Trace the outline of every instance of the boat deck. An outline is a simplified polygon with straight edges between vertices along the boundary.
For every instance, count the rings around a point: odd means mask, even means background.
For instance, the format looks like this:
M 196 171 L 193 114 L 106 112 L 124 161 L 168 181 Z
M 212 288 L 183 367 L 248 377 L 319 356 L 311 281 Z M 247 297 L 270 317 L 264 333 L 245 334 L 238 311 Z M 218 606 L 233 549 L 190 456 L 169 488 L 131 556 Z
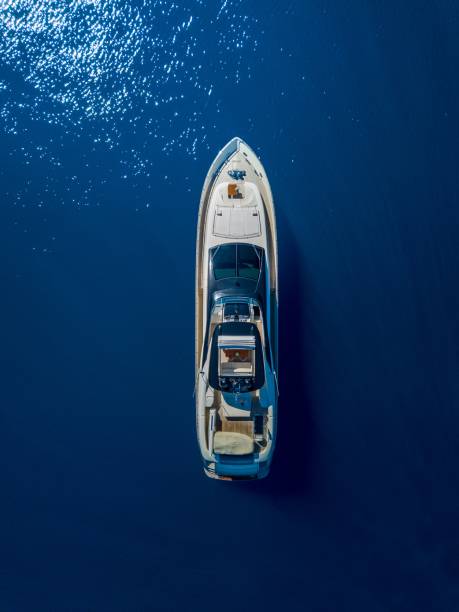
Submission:
M 254 422 L 252 417 L 244 418 L 229 418 L 224 415 L 223 409 L 218 410 L 219 422 L 217 426 L 220 431 L 227 432 L 235 432 L 245 434 L 252 438 L 253 436 Z

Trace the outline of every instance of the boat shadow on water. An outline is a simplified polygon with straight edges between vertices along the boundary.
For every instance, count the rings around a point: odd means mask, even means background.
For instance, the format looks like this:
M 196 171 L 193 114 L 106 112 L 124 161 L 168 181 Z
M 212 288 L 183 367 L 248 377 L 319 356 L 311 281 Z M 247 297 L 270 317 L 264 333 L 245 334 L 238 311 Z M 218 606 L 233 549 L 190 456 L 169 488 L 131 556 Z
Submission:
M 251 485 L 258 493 L 270 496 L 305 496 L 312 490 L 316 462 L 315 443 L 316 436 L 311 403 L 308 391 L 308 332 L 306 312 L 307 307 L 305 277 L 302 262 L 303 255 L 287 221 L 283 216 L 278 214 L 279 272 L 279 403 L 277 441 L 270 473 L 267 478 Z

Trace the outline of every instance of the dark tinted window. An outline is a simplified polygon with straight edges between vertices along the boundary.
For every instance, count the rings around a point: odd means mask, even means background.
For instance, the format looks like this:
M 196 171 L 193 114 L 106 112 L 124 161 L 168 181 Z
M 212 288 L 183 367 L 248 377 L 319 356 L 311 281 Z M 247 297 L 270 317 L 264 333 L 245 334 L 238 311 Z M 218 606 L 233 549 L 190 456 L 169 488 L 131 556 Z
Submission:
M 249 317 L 250 313 L 249 309 L 249 305 L 246 303 L 226 303 L 224 309 L 224 316 L 227 317 L 231 316 L 235 317 L 240 316 L 245 317 Z
M 236 245 L 224 245 L 217 248 L 213 256 L 213 267 L 215 279 L 218 280 L 225 278 L 234 277 L 236 276 Z
M 243 245 L 238 245 L 238 276 L 252 280 L 257 280 L 259 275 L 260 267 L 260 260 L 257 251 L 253 246 L 241 244 Z

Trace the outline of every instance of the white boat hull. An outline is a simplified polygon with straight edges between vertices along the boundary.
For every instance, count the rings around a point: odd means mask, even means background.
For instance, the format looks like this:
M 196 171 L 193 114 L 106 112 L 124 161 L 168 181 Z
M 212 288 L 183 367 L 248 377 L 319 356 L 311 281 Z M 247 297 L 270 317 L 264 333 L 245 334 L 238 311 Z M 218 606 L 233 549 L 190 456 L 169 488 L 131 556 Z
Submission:
M 195 340 L 196 410 L 198 440 L 206 473 L 211 477 L 225 479 L 261 478 L 268 473 L 275 442 L 277 419 L 277 396 L 278 356 L 277 346 L 278 266 L 276 222 L 272 193 L 264 168 L 253 150 L 239 138 L 234 138 L 219 152 L 211 166 L 204 183 L 199 210 L 196 253 L 196 307 Z M 236 244 L 242 246 L 246 244 L 263 254 L 266 291 L 263 316 L 253 318 L 252 323 L 258 325 L 266 355 L 263 363 L 265 378 L 263 387 L 246 396 L 255 407 L 249 414 L 254 418 L 253 432 L 250 427 L 250 418 L 237 420 L 234 406 L 230 417 L 226 418 L 225 396 L 235 399 L 233 395 L 214 390 L 209 383 L 209 333 L 215 326 L 211 318 L 223 308 L 218 300 L 211 302 L 217 310 L 211 311 L 208 306 L 212 289 L 209 285 L 209 270 L 212 255 L 219 247 Z M 255 449 L 245 463 L 239 458 L 233 462 L 227 453 L 236 452 L 243 440 L 236 436 L 244 436 L 252 440 Z M 257 301 L 241 294 L 241 300 L 249 300 L 251 313 L 258 313 Z M 263 433 L 255 434 L 256 418 L 263 421 Z M 232 448 L 232 451 L 214 452 L 214 445 L 221 449 Z M 247 438 L 241 448 L 250 448 Z

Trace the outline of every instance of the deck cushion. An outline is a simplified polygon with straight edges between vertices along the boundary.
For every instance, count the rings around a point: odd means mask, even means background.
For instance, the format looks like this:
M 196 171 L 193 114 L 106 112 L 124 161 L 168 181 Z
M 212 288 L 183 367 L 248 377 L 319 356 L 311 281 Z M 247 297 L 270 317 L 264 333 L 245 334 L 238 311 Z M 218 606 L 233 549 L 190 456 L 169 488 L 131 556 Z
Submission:
M 253 440 L 248 436 L 244 434 L 235 432 L 216 432 L 214 438 L 214 452 L 219 454 L 234 455 L 243 455 L 252 453 L 254 446 Z

